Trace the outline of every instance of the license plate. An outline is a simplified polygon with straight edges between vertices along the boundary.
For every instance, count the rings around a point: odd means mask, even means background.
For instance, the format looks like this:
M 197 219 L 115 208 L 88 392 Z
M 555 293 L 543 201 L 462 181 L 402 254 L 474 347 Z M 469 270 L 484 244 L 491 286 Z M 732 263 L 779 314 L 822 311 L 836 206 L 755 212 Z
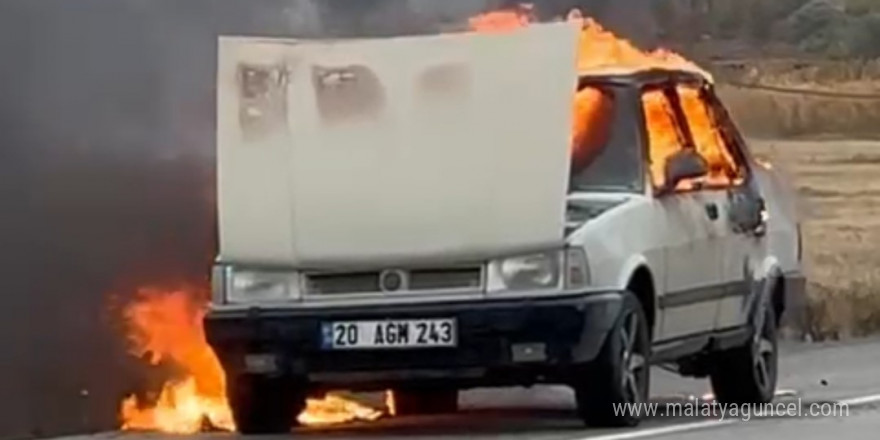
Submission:
M 457 343 L 457 328 L 455 319 L 424 319 L 418 320 L 349 321 L 331 322 L 322 323 L 322 345 L 324 349 L 342 350 L 347 349 L 420 348 L 445 347 L 454 347 Z

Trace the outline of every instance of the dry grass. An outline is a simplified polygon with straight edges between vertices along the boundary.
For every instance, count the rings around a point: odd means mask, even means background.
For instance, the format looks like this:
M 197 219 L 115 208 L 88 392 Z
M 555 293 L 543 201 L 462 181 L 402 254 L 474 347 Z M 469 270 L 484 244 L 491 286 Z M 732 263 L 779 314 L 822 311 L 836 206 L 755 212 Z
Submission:
M 823 92 L 867 94 L 880 96 L 880 60 L 860 61 L 748 60 L 741 62 L 714 64 L 713 69 L 721 84 L 718 90 L 743 129 L 751 135 L 769 138 L 826 135 L 839 135 L 847 138 L 858 137 L 880 138 L 880 99 L 829 98 L 806 95 L 783 94 L 723 85 L 727 81 Z
M 742 89 L 721 85 L 718 91 L 740 126 L 748 133 L 765 138 L 833 135 L 880 138 L 880 99 L 868 100 L 842 99 L 769 93 L 764 91 Z M 816 89 L 826 89 L 813 85 L 802 85 L 797 87 Z M 862 86 L 837 90 L 857 91 Z
M 819 339 L 858 336 L 880 331 L 880 142 L 864 141 L 759 141 L 752 147 L 757 153 L 771 158 L 776 166 L 790 176 L 799 191 L 804 212 L 804 237 L 806 268 L 809 281 L 809 304 L 808 317 L 810 334 Z

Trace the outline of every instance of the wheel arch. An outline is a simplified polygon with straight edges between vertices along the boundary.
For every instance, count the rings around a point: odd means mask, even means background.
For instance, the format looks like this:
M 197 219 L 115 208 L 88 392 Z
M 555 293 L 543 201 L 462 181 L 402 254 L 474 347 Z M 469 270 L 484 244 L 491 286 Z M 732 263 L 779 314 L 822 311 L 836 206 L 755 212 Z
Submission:
M 645 313 L 652 336 L 656 333 L 657 319 L 657 286 L 655 277 L 644 258 L 636 260 L 636 264 L 632 264 L 627 273 L 625 280 L 622 284 L 629 291 L 634 294 L 641 304 Z
M 772 256 L 768 256 L 761 264 L 760 272 L 755 277 L 760 287 L 752 296 L 756 296 L 752 302 L 752 311 L 757 300 L 762 297 L 768 297 L 778 324 L 787 305 L 785 295 L 786 290 L 784 273 L 778 260 Z

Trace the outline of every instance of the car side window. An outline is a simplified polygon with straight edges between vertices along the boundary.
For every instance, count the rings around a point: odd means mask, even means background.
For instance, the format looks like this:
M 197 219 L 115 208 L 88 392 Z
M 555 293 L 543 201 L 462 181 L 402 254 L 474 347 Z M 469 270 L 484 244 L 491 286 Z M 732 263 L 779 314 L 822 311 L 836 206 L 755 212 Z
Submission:
M 662 188 L 665 183 L 665 168 L 667 159 L 684 147 L 683 134 L 674 112 L 673 105 L 662 89 L 651 89 L 642 94 L 642 106 L 644 114 L 648 139 L 649 159 L 651 180 L 655 188 Z M 677 185 L 676 190 L 686 190 L 692 188 L 692 182 L 682 181 Z
M 708 175 L 700 179 L 703 186 L 714 188 L 725 188 L 738 185 L 744 180 L 745 168 L 737 159 L 722 133 L 714 116 L 710 106 L 704 99 L 700 87 L 683 85 L 678 87 L 678 93 L 680 102 L 692 135 L 695 146 L 699 154 L 706 160 L 709 167 Z

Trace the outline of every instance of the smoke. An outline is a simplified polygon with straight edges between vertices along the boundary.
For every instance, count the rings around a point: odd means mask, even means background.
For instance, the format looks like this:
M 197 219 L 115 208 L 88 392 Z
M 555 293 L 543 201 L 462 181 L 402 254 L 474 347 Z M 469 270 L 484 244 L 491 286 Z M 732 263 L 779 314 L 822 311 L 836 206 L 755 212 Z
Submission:
M 127 363 L 121 341 L 109 321 L 108 302 L 125 300 L 141 286 L 185 282 L 205 285 L 215 250 L 214 221 L 215 68 L 217 35 L 258 35 L 300 38 L 429 33 L 462 23 L 467 16 L 502 5 L 502 0 L 1 0 L 0 5 L 0 165 L 0 189 L 5 208 L 0 220 L 3 248 L 0 271 L 7 288 L 0 299 L 0 346 L 4 347 L 0 371 L 0 437 L 56 434 L 112 428 L 119 398 L 131 387 L 137 372 Z M 578 3 L 593 9 L 601 3 L 631 5 L 643 0 L 586 1 L 548 0 L 535 2 L 539 13 L 549 18 Z
M 0 300 L 0 346 L 5 347 L 0 366 L 0 438 L 52 435 L 114 428 L 118 400 L 134 388 L 143 374 L 128 360 L 110 304 L 127 301 L 140 286 L 193 283 L 204 286 L 215 249 L 214 224 L 214 165 L 216 36 L 221 35 L 269 35 L 293 37 L 339 36 L 365 34 L 383 35 L 428 30 L 437 16 L 447 20 L 469 12 L 464 1 L 451 1 L 449 10 L 426 2 L 343 0 L 3 0 L 0 5 L 0 131 L 0 189 L 5 208 L 0 224 L 3 247 L 0 274 L 7 287 Z

